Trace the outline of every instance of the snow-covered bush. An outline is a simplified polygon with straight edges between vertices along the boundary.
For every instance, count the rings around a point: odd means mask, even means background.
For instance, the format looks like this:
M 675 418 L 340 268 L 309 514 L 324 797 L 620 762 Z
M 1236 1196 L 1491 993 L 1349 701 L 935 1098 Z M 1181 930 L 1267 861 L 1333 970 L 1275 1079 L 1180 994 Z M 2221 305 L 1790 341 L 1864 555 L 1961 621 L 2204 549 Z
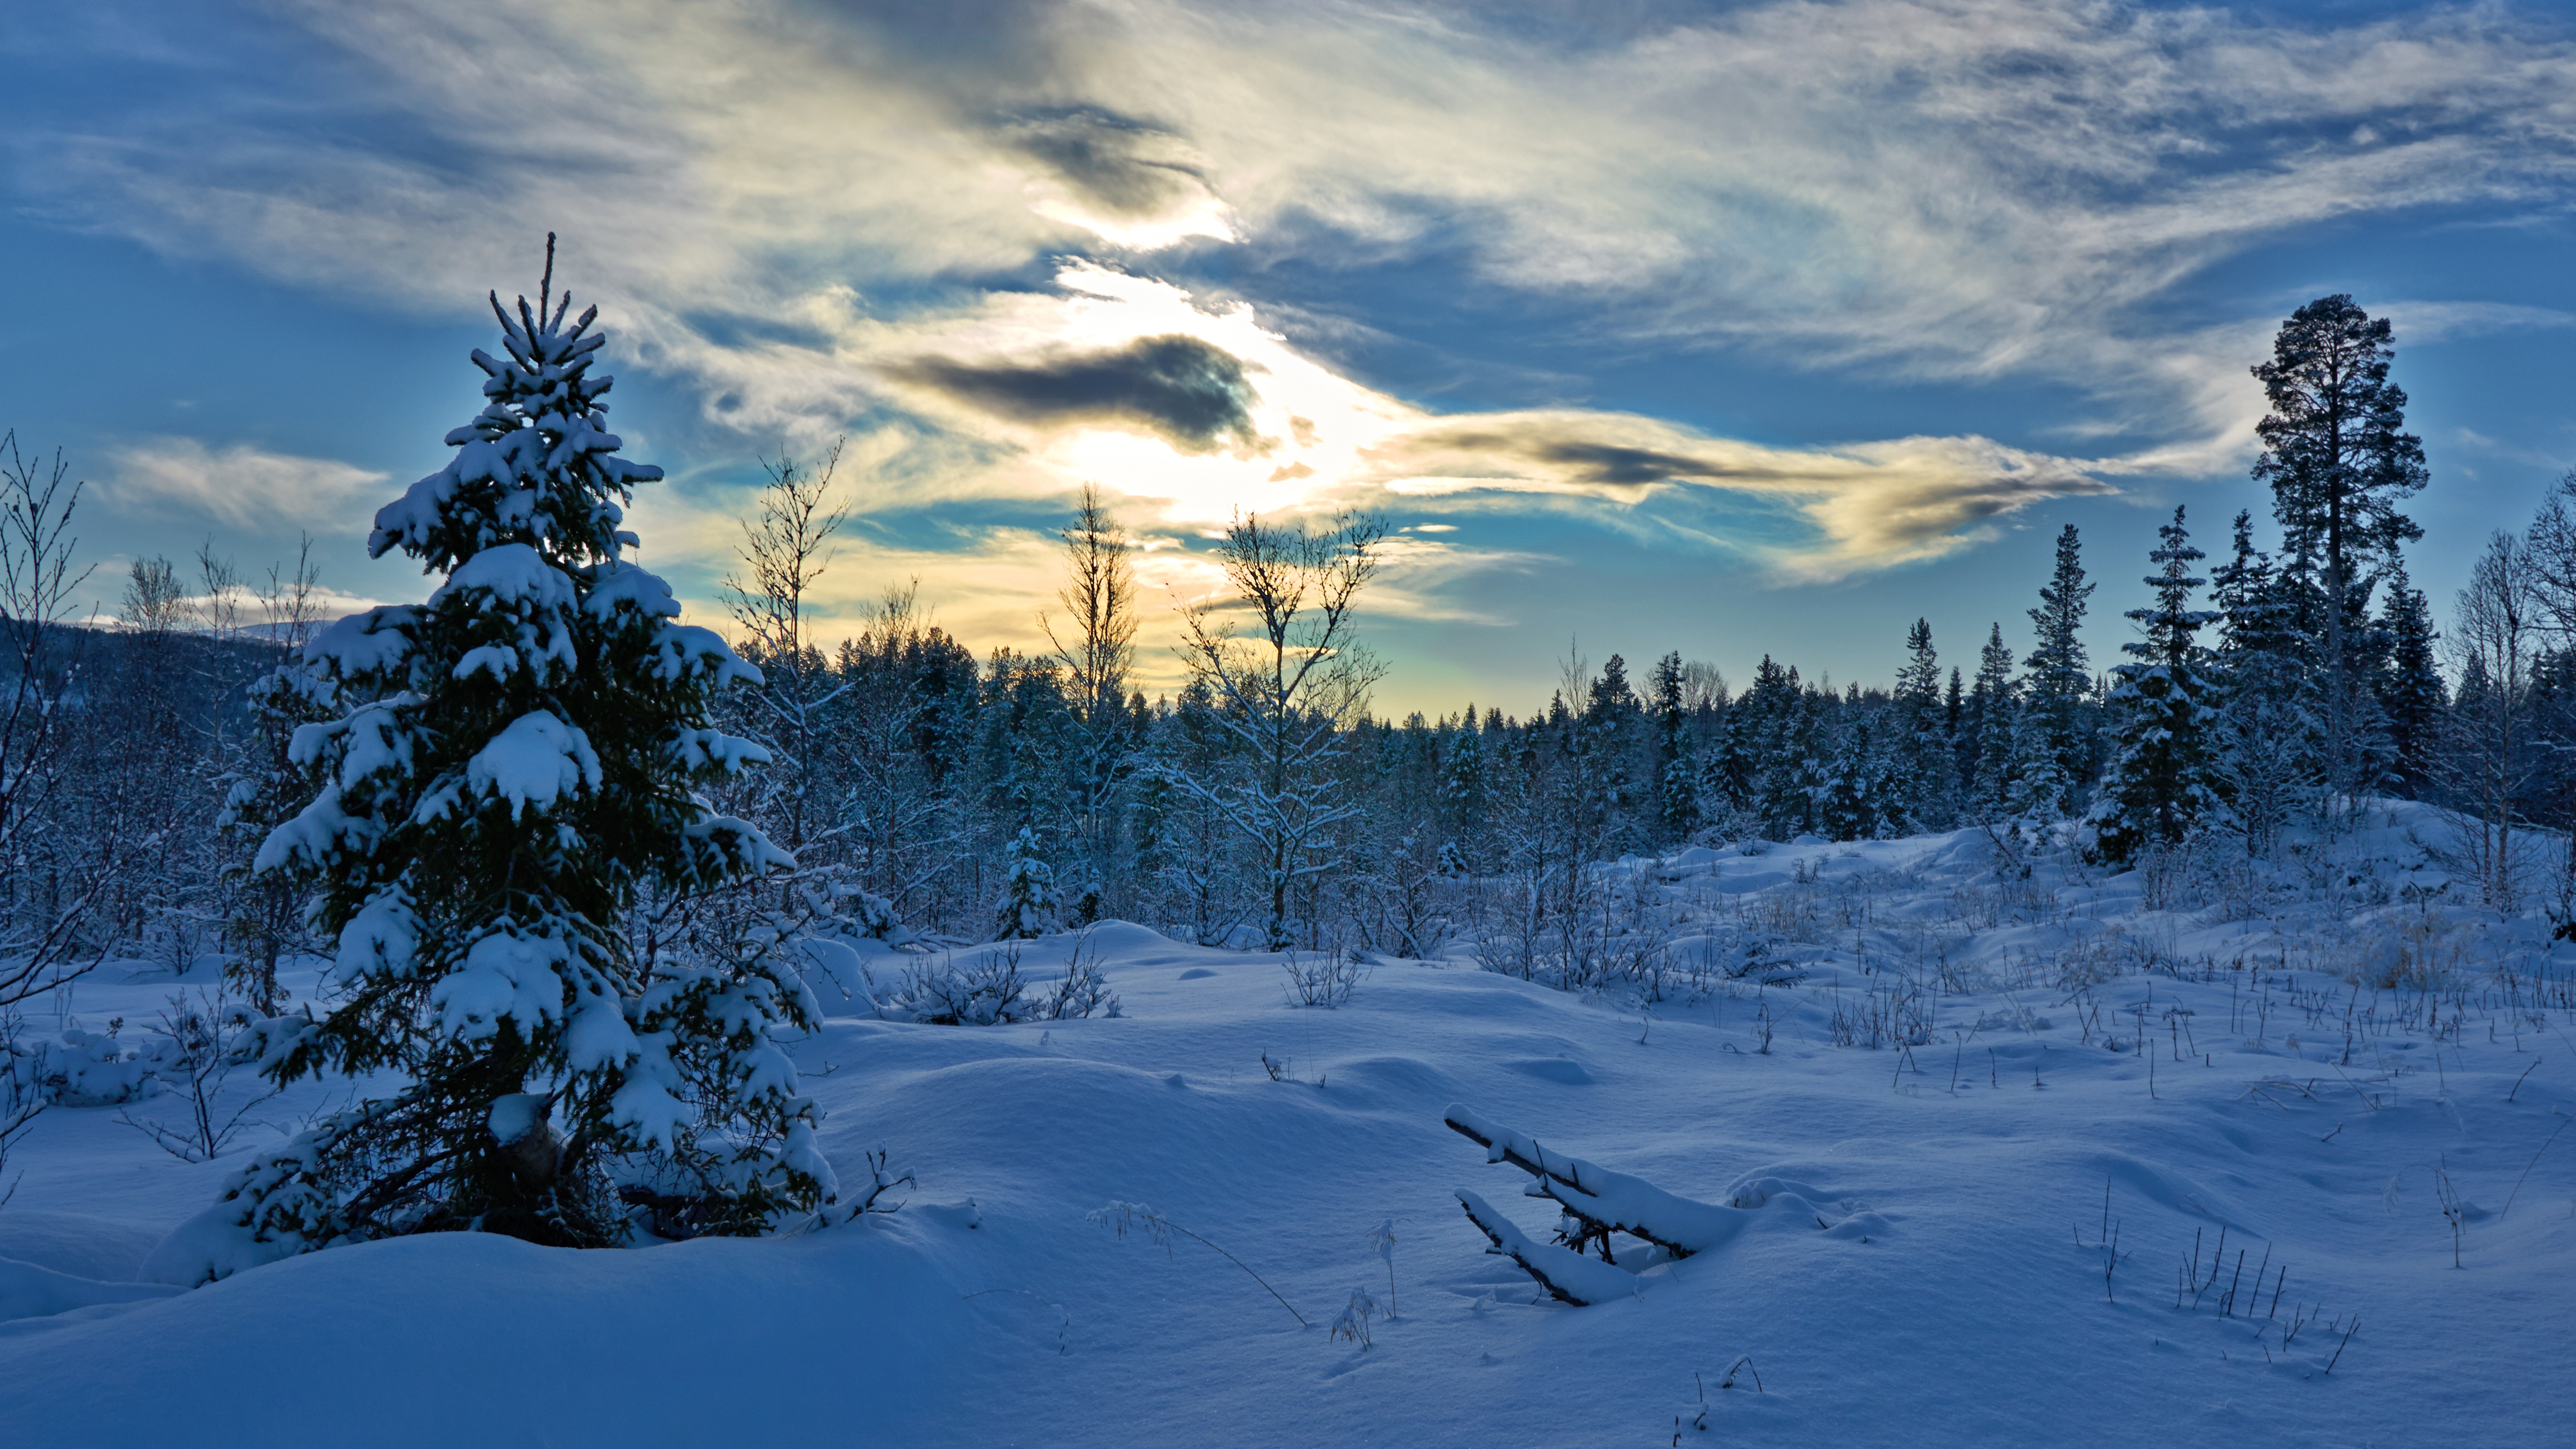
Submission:
M 13 1033 L 5 1040 L 10 1091 L 16 1100 L 37 1106 L 84 1107 L 116 1106 L 145 1099 L 161 1090 L 154 1043 L 142 1037 L 126 1037 L 119 1031 L 96 1033 L 68 1024 L 50 1037 Z
M 1063 978 L 1045 990 L 1023 970 L 1024 946 L 1015 940 L 968 955 L 962 962 L 952 954 L 906 966 L 888 983 L 868 976 L 868 989 L 882 1017 L 925 1024 L 978 1026 L 1120 1015 L 1119 999 L 1108 989 L 1099 958 L 1088 951 L 1087 936 L 1075 938 Z
M 201 1235 L 206 1274 L 338 1242 L 460 1226 L 579 1246 L 620 1242 L 628 1230 L 611 1192 L 618 1171 L 674 1162 L 721 1201 L 722 1230 L 742 1231 L 831 1199 L 834 1181 L 812 1139 L 817 1114 L 775 1038 L 811 1023 L 818 1008 L 771 929 L 642 957 L 617 923 L 647 897 L 687 897 L 793 865 L 757 828 L 714 813 L 698 788 L 765 759 L 760 749 L 706 726 L 717 690 L 759 677 L 715 633 L 676 622 L 680 609 L 662 580 L 623 559 L 622 501 L 660 471 L 620 459 L 601 404 L 611 380 L 590 370 L 604 338 L 551 292 L 552 244 L 538 306 L 494 307 L 507 355 L 474 354 L 488 405 L 447 439 L 455 457 L 377 514 L 369 552 L 403 551 L 447 579 L 421 604 L 378 607 L 336 622 L 306 647 L 303 662 L 335 687 L 346 712 L 294 731 L 293 757 L 321 776 L 320 794 L 266 838 L 254 866 L 316 887 L 316 921 L 338 939 L 324 1010 L 265 1027 L 262 1070 L 280 1085 L 329 1072 L 393 1082 L 237 1173 Z
M 1304 954 L 1291 950 L 1286 955 L 1281 967 L 1286 978 L 1284 989 L 1293 1005 L 1337 1007 L 1350 1003 L 1369 968 L 1357 954 L 1332 952 Z
M 938 1025 L 992 1025 L 1029 1020 L 1039 1013 L 1029 995 L 1030 983 L 1020 970 L 1021 950 L 1015 942 L 969 957 L 962 966 L 951 954 L 934 963 L 922 962 L 906 966 L 888 986 L 870 980 L 870 990 L 885 1017 Z

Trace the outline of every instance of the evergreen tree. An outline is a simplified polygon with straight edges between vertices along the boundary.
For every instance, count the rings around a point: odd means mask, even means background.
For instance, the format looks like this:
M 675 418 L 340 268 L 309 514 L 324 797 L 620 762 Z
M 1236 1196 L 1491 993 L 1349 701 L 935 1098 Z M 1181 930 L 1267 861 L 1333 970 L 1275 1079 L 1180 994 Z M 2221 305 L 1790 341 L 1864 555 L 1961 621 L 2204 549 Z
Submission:
M 1689 746 L 1689 713 L 1684 704 L 1685 667 L 1680 653 L 1671 651 L 1658 662 L 1650 678 L 1649 725 L 1652 731 L 1654 779 L 1657 787 L 1658 844 L 1686 840 L 1698 824 L 1697 783 Z
M 2094 585 L 2086 581 L 2081 562 L 2078 528 L 2068 523 L 2058 537 L 2052 578 L 2041 590 L 2041 604 L 2029 611 L 2037 641 L 2025 663 L 2028 670 L 2015 749 L 2016 772 L 2022 779 L 2014 800 L 2019 809 L 2046 815 L 2066 811 L 2081 788 L 2090 762 L 2090 741 L 2083 728 L 2083 711 L 2092 683 L 2080 630 Z
M 1034 829 L 1023 825 L 1014 835 L 1004 852 L 1002 862 L 1003 886 L 995 908 L 992 941 L 1039 938 L 1062 930 L 1063 906 L 1058 896 L 1054 871 L 1044 858 Z
M 2447 704 L 2445 683 L 2439 671 L 2435 647 L 2437 640 L 2424 593 L 2411 588 L 2402 568 L 2393 570 L 2380 621 L 2390 643 L 2379 686 L 2379 704 L 2389 727 L 2394 787 L 2409 798 L 2420 798 L 2430 782 L 2437 756 L 2442 717 Z
M 2294 312 L 2276 334 L 2272 359 L 2251 369 L 2264 386 L 2271 410 L 2257 427 L 2264 446 L 2252 476 L 2271 487 L 2292 575 L 2319 594 L 2325 685 L 2322 714 L 2327 768 L 2348 799 L 2377 785 L 2386 757 L 2374 700 L 2368 691 L 2370 642 L 2366 599 L 2381 566 L 2395 563 L 2401 544 L 2421 538 L 2423 530 L 2397 508 L 2429 479 L 2420 440 L 2404 431 L 2405 392 L 2387 379 L 2395 348 L 2389 321 L 2371 318 L 2345 294 L 2319 298 Z
M 479 1228 L 560 1244 L 610 1244 L 625 1235 L 608 1193 L 619 1181 L 686 1196 L 701 1230 L 746 1232 L 830 1198 L 834 1180 L 812 1140 L 817 1112 L 772 1036 L 810 1024 L 815 1003 L 771 936 L 749 935 L 688 956 L 641 948 L 620 928 L 646 898 L 692 897 L 793 864 L 755 828 L 712 812 L 698 788 L 765 757 L 704 724 L 722 686 L 759 677 L 713 632 L 675 622 L 681 610 L 661 580 L 622 559 L 621 500 L 660 471 L 620 459 L 601 404 L 611 380 L 589 371 L 603 338 L 551 294 L 552 240 L 539 305 L 500 308 L 506 358 L 474 352 L 489 404 L 447 439 L 456 456 L 377 515 L 370 553 L 401 549 L 447 579 L 424 604 L 381 607 L 338 621 L 305 656 L 354 707 L 335 721 L 298 731 L 298 752 L 325 780 L 317 799 L 270 835 L 256 863 L 318 886 L 317 923 L 338 935 L 337 997 L 326 1015 L 271 1020 L 263 1070 L 281 1085 L 328 1071 L 385 1083 L 236 1174 L 217 1213 L 241 1238 L 209 1274 L 336 1242 L 441 1228 Z
M 2234 519 L 2231 558 L 2211 573 L 2223 631 L 2214 671 L 2220 714 L 2215 727 L 2216 784 L 2232 820 L 2244 836 L 2250 854 L 2267 855 L 2280 829 L 2311 802 L 2322 743 L 2309 702 L 2313 677 L 2297 580 L 2283 575 L 2253 543 L 2249 513 L 2241 512 Z
M 1887 798 L 1867 718 L 1853 720 L 1824 766 L 1823 778 L 1809 786 L 1818 828 L 1828 838 L 1841 841 L 1874 838 L 1884 820 L 1880 803 Z
M 2200 671 L 2196 632 L 2218 615 L 2190 607 L 2192 593 L 2207 582 L 2190 571 L 2206 555 L 2190 545 L 2183 508 L 2178 507 L 2172 521 L 2160 529 L 2161 544 L 2149 557 L 2160 569 L 2146 580 L 2155 591 L 2155 605 L 2127 612 L 2144 636 L 2122 646 L 2132 661 L 2115 666 L 2111 704 L 2115 725 L 2114 753 L 2093 813 L 2100 852 L 2114 863 L 2127 860 L 2143 848 L 2181 843 L 2198 820 L 2219 806 L 2209 776 L 2207 729 L 2216 712 L 2206 700 L 2215 692 Z
M 1890 782 L 1902 817 L 1915 829 L 1947 828 L 1954 785 L 1951 725 L 1941 694 L 1941 672 L 1928 621 L 1919 617 L 1908 630 L 1908 663 L 1900 670 L 1893 698 L 1894 714 L 1888 744 L 1892 767 Z
M 1968 696 L 1969 737 L 1961 745 L 1963 775 L 1970 781 L 1968 792 L 1973 809 L 1985 814 L 2006 808 L 2013 776 L 2014 742 L 2018 718 L 2018 686 L 2013 676 L 2014 658 L 1996 623 L 1990 626 L 1990 638 L 1980 651 L 1979 668 Z

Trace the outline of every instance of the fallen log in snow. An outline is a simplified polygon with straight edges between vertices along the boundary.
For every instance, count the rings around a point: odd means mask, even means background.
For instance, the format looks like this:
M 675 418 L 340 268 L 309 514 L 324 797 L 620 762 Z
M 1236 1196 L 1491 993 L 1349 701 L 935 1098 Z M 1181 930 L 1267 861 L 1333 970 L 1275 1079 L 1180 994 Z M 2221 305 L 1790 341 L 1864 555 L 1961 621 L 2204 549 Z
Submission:
M 1730 1241 L 1748 1220 L 1748 1212 L 1680 1197 L 1641 1179 L 1543 1148 L 1535 1139 L 1490 1121 L 1461 1104 L 1451 1104 L 1444 1113 L 1447 1126 L 1487 1148 L 1489 1162 L 1507 1162 L 1531 1174 L 1535 1182 L 1528 1191 L 1558 1203 L 1581 1227 L 1567 1237 L 1578 1248 L 1588 1242 L 1597 1244 L 1603 1258 L 1609 1259 L 1608 1232 L 1621 1232 L 1663 1248 L 1678 1259 Z
M 1519 1227 L 1474 1194 L 1461 1190 L 1455 1192 L 1467 1216 L 1493 1244 L 1489 1251 L 1511 1258 L 1554 1298 L 1579 1307 L 1634 1296 L 1639 1290 L 1639 1279 L 1612 1264 L 1596 1261 L 1568 1248 L 1532 1240 Z

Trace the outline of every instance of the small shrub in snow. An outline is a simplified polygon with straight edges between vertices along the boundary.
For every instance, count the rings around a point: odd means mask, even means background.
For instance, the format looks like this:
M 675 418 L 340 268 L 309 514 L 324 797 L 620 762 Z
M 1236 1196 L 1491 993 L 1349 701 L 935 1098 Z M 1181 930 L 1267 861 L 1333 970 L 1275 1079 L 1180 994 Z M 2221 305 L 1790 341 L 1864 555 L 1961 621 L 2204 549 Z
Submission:
M 1076 937 L 1064 980 L 1052 991 L 1038 998 L 1035 1014 L 1039 1019 L 1058 1020 L 1089 1018 L 1096 1013 L 1115 1018 L 1121 1013 L 1117 997 L 1107 989 L 1105 974 L 1097 953 L 1087 953 L 1088 933 Z
M 881 1015 L 933 1025 L 991 1025 L 1027 1021 L 1037 1015 L 1037 1003 L 1028 996 L 1030 984 L 1020 971 L 1021 951 L 1015 942 L 969 958 L 961 967 L 953 956 L 944 956 L 936 963 L 915 963 L 904 968 L 890 987 L 878 987 L 871 977 L 871 993 L 878 998 Z
M 1392 1322 L 1395 1317 L 1395 1286 L 1392 1257 L 1396 1240 L 1395 1225 L 1398 1219 L 1390 1217 L 1368 1231 L 1367 1240 L 1371 1252 L 1380 1257 L 1386 1268 L 1389 1287 L 1389 1295 L 1385 1309 L 1386 1316 Z
M 1320 953 L 1306 956 L 1291 950 L 1281 964 L 1287 979 L 1284 988 L 1293 1004 L 1303 1007 L 1319 1006 L 1336 1007 L 1350 1003 L 1368 969 L 1355 953 Z
M 102 1034 L 68 1026 L 52 1037 L 29 1037 L 13 1031 L 0 1035 L 0 1045 L 7 1046 L 10 1091 L 30 1115 L 45 1106 L 77 1107 L 118 1106 L 143 1099 L 161 1091 L 149 1042 L 121 1036 L 121 1019 Z
M 165 1108 L 149 1120 L 122 1113 L 120 1120 L 150 1137 L 162 1149 L 185 1162 L 203 1162 L 220 1155 L 250 1127 L 263 1125 L 246 1114 L 276 1094 L 275 1089 L 256 1092 L 226 1108 L 224 1102 L 233 1068 L 243 1060 L 238 1047 L 246 1043 L 242 1014 L 218 991 L 200 994 L 193 1002 L 184 994 L 174 994 L 155 1022 L 144 1025 L 156 1048 L 143 1055 L 153 1078 L 162 1088 L 156 1098 Z

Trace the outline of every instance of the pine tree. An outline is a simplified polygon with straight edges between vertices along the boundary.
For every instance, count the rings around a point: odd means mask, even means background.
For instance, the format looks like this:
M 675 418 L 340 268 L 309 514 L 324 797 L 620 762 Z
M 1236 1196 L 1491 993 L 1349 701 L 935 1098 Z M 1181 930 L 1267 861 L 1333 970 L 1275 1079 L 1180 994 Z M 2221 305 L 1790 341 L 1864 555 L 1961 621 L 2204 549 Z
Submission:
M 1907 632 L 1908 663 L 1900 670 L 1894 694 L 1894 715 L 1888 749 L 1892 757 L 1892 783 L 1902 815 L 1915 829 L 1942 829 L 1949 825 L 1954 784 L 1950 719 L 1940 693 L 1941 673 L 1928 620 L 1918 618 Z
M 2114 863 L 2128 860 L 2143 848 L 2181 843 L 2199 819 L 2220 807 L 2209 778 L 2207 730 L 2216 713 L 2207 700 L 2215 692 L 2200 671 L 2196 632 L 2218 615 L 2190 607 L 2191 594 L 2207 582 L 2190 571 L 2206 555 L 2190 545 L 2183 508 L 2178 506 L 2172 522 L 2159 529 L 2161 544 L 2149 557 L 2160 569 L 2146 580 L 2155 591 L 2155 605 L 2127 612 L 2145 636 L 2122 646 L 2132 661 L 2114 666 L 2115 685 L 2110 698 L 2115 724 L 2114 753 L 2093 813 L 2100 853 Z
M 2402 567 L 2392 571 L 2381 622 L 2390 644 L 2379 687 L 2379 702 L 2389 727 L 2393 775 L 2397 789 L 2409 798 L 2420 798 L 2430 782 L 2437 755 L 2443 714 L 2447 706 L 2445 684 L 2438 668 L 2435 647 L 2437 640 L 2424 593 L 2411 588 Z
M 2283 576 L 2252 542 L 2250 514 L 2242 511 L 2234 519 L 2231 558 L 2211 573 L 2223 631 L 2213 670 L 2220 711 L 2214 742 L 2217 789 L 2252 855 L 2267 855 L 2281 828 L 2312 802 L 2322 742 L 2310 701 L 2314 677 L 2297 580 Z
M 2090 743 L 2082 726 L 2083 710 L 2092 682 L 2079 632 L 2094 585 L 2086 581 L 2081 562 L 2078 528 L 2068 523 L 2058 538 L 2051 581 L 2041 589 L 2041 605 L 2029 611 L 2037 641 L 2025 662 L 2028 669 L 2015 752 L 2017 773 L 2023 779 L 2014 797 L 2018 809 L 2050 816 L 2065 811 L 2082 785 L 2090 759 Z
M 2018 686 L 2013 676 L 2014 658 L 1996 623 L 1990 626 L 1990 638 L 1980 651 L 1979 668 L 1969 694 L 1970 737 L 1962 746 L 1963 771 L 1971 782 L 1968 791 L 1972 806 L 1985 815 L 2007 808 L 2013 776 L 2014 741 L 2018 723 Z
M 1853 720 L 1826 765 L 1823 779 L 1810 786 L 1819 832 L 1836 841 L 1873 838 L 1884 821 L 1879 803 L 1884 797 L 1871 726 L 1866 718 Z
M 2253 478 L 2271 486 L 2292 576 L 2319 594 L 2324 687 L 2320 716 L 2329 775 L 2347 799 L 2376 786 L 2386 766 L 2383 727 L 2368 689 L 2370 655 L 2366 599 L 2380 566 L 2395 563 L 2401 544 L 2422 538 L 2422 529 L 2397 509 L 2405 497 L 2424 488 L 2428 475 L 2420 439 L 2404 432 L 2406 393 L 2387 379 L 2394 352 L 2390 322 L 2371 318 L 2347 294 L 2319 298 L 2297 310 L 2277 331 L 2272 359 L 2251 369 L 2264 386 L 2271 410 L 2257 426 L 2264 450 L 2253 467 Z
M 1003 853 L 1003 887 L 995 908 L 992 941 L 1039 938 L 1062 930 L 1063 907 L 1057 893 L 1054 870 L 1044 858 L 1034 829 L 1023 825 L 1013 837 Z
M 1658 845 L 1687 839 L 1699 823 L 1696 774 L 1689 752 L 1689 714 L 1684 703 L 1685 666 L 1679 652 L 1670 652 L 1659 661 L 1650 677 L 1649 722 L 1652 732 L 1654 777 L 1657 789 Z
M 389 1081 L 380 1094 L 333 1113 L 235 1176 L 216 1214 L 240 1240 L 208 1273 L 337 1242 L 449 1227 L 491 1230 L 563 1245 L 612 1244 L 627 1231 L 608 1194 L 619 1182 L 686 1199 L 701 1231 L 747 1232 L 831 1198 L 834 1180 L 812 1140 L 818 1114 L 773 1035 L 809 1025 L 817 1008 L 771 933 L 755 930 L 686 956 L 639 946 L 621 928 L 646 898 L 693 898 L 794 863 L 748 823 L 715 815 L 697 789 L 765 757 L 704 723 L 719 688 L 759 677 L 713 632 L 675 622 L 681 610 L 659 578 L 622 559 L 621 500 L 660 471 L 623 460 L 605 424 L 594 307 L 573 321 L 551 292 L 552 240 L 538 306 L 494 307 L 507 357 L 474 352 L 488 406 L 447 438 L 455 457 L 376 515 L 371 554 L 400 549 L 447 579 L 424 604 L 376 607 L 325 629 L 305 655 L 354 707 L 334 722 L 299 731 L 298 752 L 325 780 L 315 801 L 268 836 L 256 864 L 318 886 L 317 923 L 338 936 L 338 996 L 326 1014 L 269 1021 L 263 1070 L 280 1085 L 327 1072 Z

